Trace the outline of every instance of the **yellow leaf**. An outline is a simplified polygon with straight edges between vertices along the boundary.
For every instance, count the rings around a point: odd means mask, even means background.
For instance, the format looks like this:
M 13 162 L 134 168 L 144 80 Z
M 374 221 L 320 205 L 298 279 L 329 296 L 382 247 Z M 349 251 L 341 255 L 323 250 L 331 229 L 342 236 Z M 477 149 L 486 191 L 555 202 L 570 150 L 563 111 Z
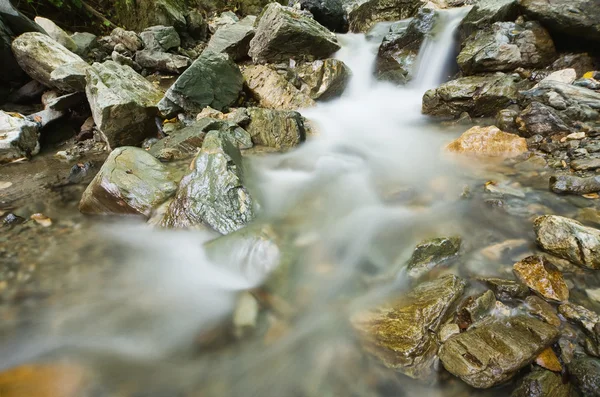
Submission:
M 591 194 L 587 194 L 581 195 L 585 198 L 592 199 L 596 199 L 600 198 L 600 195 L 597 193 L 589 193 Z
M 592 71 L 588 71 L 590 72 L 587 72 L 581 77 L 586 78 L 593 78 L 594 72 Z

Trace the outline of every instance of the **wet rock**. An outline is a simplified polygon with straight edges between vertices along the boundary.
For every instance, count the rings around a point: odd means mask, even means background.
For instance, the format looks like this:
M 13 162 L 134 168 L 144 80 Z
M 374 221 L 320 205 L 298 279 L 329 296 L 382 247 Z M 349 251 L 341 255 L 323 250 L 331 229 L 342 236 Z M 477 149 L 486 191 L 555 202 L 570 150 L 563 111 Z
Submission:
M 36 24 L 40 25 L 43 29 L 50 37 L 69 50 L 73 52 L 77 52 L 77 45 L 73 40 L 64 30 L 59 27 L 52 21 L 46 18 L 41 17 L 37 16 L 34 20 Z
M 407 264 L 407 274 L 412 278 L 419 278 L 435 267 L 456 256 L 460 250 L 461 242 L 461 237 L 450 237 L 434 238 L 423 241 L 416 246 L 410 259 Z
M 519 110 L 508 108 L 507 109 L 503 109 L 499 111 L 496 115 L 496 122 L 495 124 L 500 130 L 512 133 L 518 133 L 518 127 L 516 122 L 516 118 L 519 114 Z
M 549 136 L 562 133 L 568 133 L 572 129 L 562 120 L 560 113 L 550 107 L 538 102 L 531 102 L 519 115 L 515 120 L 519 131 L 520 135 L 528 138 L 534 135 Z
M 39 127 L 38 124 L 23 117 L 22 115 L 14 113 L 10 114 L 0 110 L 0 164 L 10 162 L 19 158 L 32 156 L 38 153 L 40 148 L 38 141 L 39 136 L 38 131 Z
M 470 297 L 462 304 L 458 313 L 459 319 L 470 325 L 476 323 L 489 315 L 496 305 L 496 299 L 494 294 L 490 289 L 476 297 Z
M 87 55 L 97 44 L 97 36 L 93 34 L 86 32 L 75 32 L 71 37 L 76 46 L 76 50 L 74 52 L 79 55 L 83 57 Z
M 483 127 L 475 126 L 466 131 L 457 139 L 446 146 L 446 150 L 455 153 L 479 157 L 489 157 L 508 158 L 517 156 L 527 152 L 527 143 L 525 139 L 514 134 L 507 133 L 500 130 L 496 126 Z
M 169 89 L 159 105 L 160 110 L 165 116 L 170 115 L 181 109 L 190 112 L 198 112 L 207 106 L 220 110 L 233 104 L 239 96 L 243 86 L 243 77 L 237 65 L 231 61 L 227 55 L 205 51 L 177 80 Z
M 462 21 L 459 27 L 460 34 L 463 39 L 467 38 L 473 33 L 496 22 L 509 21 L 514 21 L 517 17 L 519 12 L 517 0 L 480 0 L 474 4 L 472 8 Z
M 571 322 L 581 326 L 586 331 L 591 334 L 596 334 L 596 326 L 600 321 L 600 315 L 582 306 L 570 303 L 566 303 L 559 306 L 558 310 L 561 315 L 566 319 Z
M 451 337 L 460 333 L 460 328 L 457 324 L 451 323 L 450 324 L 446 324 L 441 327 L 439 333 L 438 331 L 438 335 L 439 341 L 443 343 Z
M 342 95 L 350 79 L 351 73 L 350 69 L 340 60 L 331 58 L 324 60 L 319 60 L 302 64 L 296 67 L 295 71 L 303 83 L 299 90 L 314 100 L 328 100 Z
M 529 295 L 529 289 L 524 285 L 518 282 L 512 280 L 489 277 L 481 277 L 477 279 L 482 282 L 492 290 L 498 300 L 505 301 L 509 301 L 517 299 L 523 299 Z
M 177 187 L 175 174 L 159 161 L 144 150 L 134 147 L 122 147 L 113 150 L 98 173 L 83 193 L 79 208 L 82 213 L 103 215 L 116 214 L 133 214 L 149 217 L 154 209 L 164 202 L 175 193 Z
M 135 60 L 141 67 L 156 71 L 160 71 L 175 74 L 179 74 L 186 70 L 191 65 L 191 60 L 184 56 L 163 52 L 147 50 L 137 51 L 135 56 Z
M 588 194 L 598 192 L 600 192 L 600 176 L 584 177 L 579 177 L 571 175 L 557 175 L 551 177 L 549 181 L 550 188 L 553 192 L 561 194 Z
M 462 49 L 457 58 L 457 62 L 462 71 L 467 74 L 472 74 L 480 72 L 501 71 L 509 71 L 521 67 L 525 68 L 542 67 L 551 62 L 556 55 L 553 41 L 549 34 L 538 22 L 530 21 L 523 24 L 517 24 L 513 22 L 497 22 L 489 27 L 479 30 L 464 42 Z
M 550 253 L 561 258 L 566 259 L 578 265 L 591 269 L 600 269 L 600 230 L 593 228 L 584 226 L 580 223 L 571 219 L 559 216 L 551 215 L 538 217 L 534 221 L 534 230 L 536 234 L 536 241 L 541 248 Z
M 291 8 L 282 6 L 277 3 L 269 3 L 261 15 L 257 25 L 255 37 L 251 40 L 249 54 L 255 62 L 269 62 L 286 61 L 290 58 L 311 60 L 327 58 L 340 48 L 335 35 L 314 20 Z
M 418 53 L 425 38 L 433 30 L 436 19 L 436 14 L 434 10 L 427 8 L 419 9 L 417 16 L 410 21 L 407 26 L 400 24 L 393 24 L 383 40 L 379 48 L 376 63 L 376 76 L 381 80 L 391 81 L 399 84 L 403 84 L 411 80 L 414 73 L 414 68 L 418 55 Z
M 162 26 L 153 26 L 144 30 L 144 31 L 140 33 L 140 37 L 146 50 L 157 51 L 166 51 L 178 48 L 181 44 L 180 37 L 175 28 L 171 26 Z
M 443 117 L 455 117 L 466 111 L 472 117 L 486 116 L 494 117 L 497 111 L 517 102 L 517 96 L 518 92 L 514 77 L 500 73 L 491 75 L 463 77 L 443 84 L 439 88 L 428 90 L 424 95 L 422 109 L 424 114 Z
M 194 162 L 194 170 L 181 180 L 177 193 L 162 222 L 163 226 L 183 228 L 204 224 L 223 234 L 227 234 L 241 228 L 254 217 L 254 212 L 252 198 L 242 183 L 242 171 L 241 155 L 230 136 L 222 132 L 212 131 L 206 135 L 201 149 Z
M 599 169 L 600 167 L 600 158 L 588 158 L 590 159 L 585 159 L 575 160 L 570 163 L 571 168 L 575 170 L 582 171 L 586 171 Z
M 298 112 L 292 111 L 275 110 L 259 108 L 248 108 L 247 113 L 250 118 L 250 123 L 247 125 L 246 129 L 252 138 L 252 142 L 257 145 L 266 146 L 282 150 L 289 149 L 299 144 L 304 141 L 306 133 L 302 116 Z
M 133 53 L 137 51 L 142 49 L 144 45 L 142 40 L 140 38 L 136 33 L 132 31 L 128 31 L 122 28 L 115 28 L 111 33 L 110 37 L 115 44 L 121 44 L 129 51 Z
M 555 372 L 562 372 L 562 366 L 558 358 L 550 346 L 543 351 L 539 354 L 535 361 L 536 364 L 541 367 Z
M 379 359 L 386 367 L 395 369 L 413 378 L 425 379 L 432 374 L 435 357 L 438 348 L 435 338 L 435 334 L 439 329 L 444 319 L 449 313 L 452 306 L 463 293 L 465 285 L 464 281 L 452 275 L 448 275 L 430 282 L 422 283 L 409 293 L 396 301 L 380 306 L 373 310 L 354 315 L 351 320 L 353 326 L 360 336 L 364 349 Z
M 341 0 L 297 0 L 292 3 L 298 4 L 301 9 L 309 11 L 313 16 L 315 20 L 328 29 L 334 32 L 340 33 L 344 33 L 348 30 L 346 14 Z
M 540 318 L 549 324 L 558 327 L 561 325 L 561 321 L 558 317 L 554 308 L 548 303 L 544 300 L 536 296 L 528 296 L 525 300 L 526 310 L 532 314 Z
M 568 2 L 549 2 L 545 0 L 521 0 L 520 5 L 525 15 L 542 23 L 551 31 L 559 34 L 563 34 L 580 37 L 587 40 L 591 40 L 600 41 L 600 11 L 595 0 L 575 0 Z
M 129 67 L 119 65 L 112 61 L 107 61 L 101 64 L 96 62 L 88 69 L 86 92 L 94 120 L 97 126 L 110 146 L 114 148 L 127 145 L 136 145 L 142 142 L 144 138 L 156 133 L 155 117 L 158 113 L 157 104 L 162 94 L 150 82 L 146 80 Z
M 552 70 L 560 70 L 568 68 L 573 68 L 576 73 L 576 78 L 580 78 L 587 72 L 595 69 L 596 63 L 595 59 L 591 57 L 588 53 L 562 53 L 557 59 L 551 66 Z
M 513 270 L 518 279 L 526 285 L 532 290 L 548 300 L 559 302 L 567 301 L 569 297 L 569 290 L 563 278 L 562 273 L 551 264 L 546 261 L 542 256 L 530 256 L 518 262 L 513 266 Z
M 559 334 L 558 329 L 539 320 L 525 316 L 516 316 L 486 322 L 465 332 L 451 338 L 442 345 L 439 352 L 440 359 L 447 371 L 458 377 L 471 386 L 478 388 L 488 388 L 501 383 L 511 378 L 521 369 L 533 361 L 537 356 L 541 352 L 555 341 Z
M 350 31 L 355 32 L 366 32 L 372 28 L 377 22 L 390 21 L 397 21 L 415 16 L 420 8 L 424 6 L 426 2 L 421 0 L 367 0 L 350 11 L 348 15 L 349 27 Z
M 582 392 L 585 397 L 596 397 L 600 396 L 600 359 L 583 356 L 584 357 L 579 357 L 572 361 L 568 366 L 571 382 Z
M 314 101 L 309 97 L 301 92 L 284 77 L 267 65 L 253 65 L 244 68 L 242 72 L 245 83 L 252 94 L 259 101 L 260 105 L 266 108 L 289 110 L 294 110 L 314 106 Z
M 45 363 L 26 364 L 10 368 L 0 372 L 0 381 L 3 397 L 35 396 L 40 397 L 75 397 L 88 394 L 90 389 L 92 376 L 89 371 L 82 366 L 66 362 L 43 362 Z
M 544 396 L 561 397 L 575 397 L 576 395 L 572 387 L 569 383 L 564 383 L 561 375 L 544 369 L 537 369 L 526 376 L 520 381 L 514 391 L 512 392 L 511 397 L 540 397 Z
M 47 86 L 56 88 L 65 92 L 80 91 L 85 84 L 85 71 L 89 66 L 79 56 L 73 53 L 48 36 L 41 33 L 31 32 L 23 34 L 15 39 L 12 44 L 12 49 L 16 59 L 20 66 L 29 76 Z M 51 74 L 61 67 L 65 67 L 69 70 L 75 70 L 77 74 L 66 73 L 67 77 L 60 78 Z M 63 69 L 61 76 L 65 73 Z M 74 80 L 77 84 L 72 84 Z
M 255 30 L 253 24 L 247 23 L 244 20 L 237 23 L 221 27 L 215 33 L 211 38 L 207 46 L 206 50 L 229 55 L 234 61 L 238 61 L 248 57 L 248 53 L 250 48 L 250 42 L 253 38 L 255 34 Z

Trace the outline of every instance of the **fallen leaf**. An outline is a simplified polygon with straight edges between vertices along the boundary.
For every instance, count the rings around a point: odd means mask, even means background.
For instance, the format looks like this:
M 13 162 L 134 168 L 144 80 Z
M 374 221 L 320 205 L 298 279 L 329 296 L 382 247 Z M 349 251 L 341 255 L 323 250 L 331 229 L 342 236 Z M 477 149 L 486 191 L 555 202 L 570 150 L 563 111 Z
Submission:
M 567 168 L 567 162 L 566 164 L 565 160 L 561 160 L 561 163 L 563 168 Z
M 11 186 L 12 186 L 12 182 L 6 181 L 0 181 L 0 190 L 3 189 L 5 189 Z
M 583 78 L 585 78 L 590 79 L 588 78 L 593 78 L 594 74 L 594 72 L 593 71 L 589 71 L 585 73 L 582 77 Z
M 558 358 L 554 352 L 551 347 L 548 347 L 538 355 L 535 361 L 537 365 L 554 372 L 562 372 L 562 366 Z
M 586 194 L 582 195 L 582 197 L 590 199 L 598 199 L 600 196 L 598 193 L 588 193 L 590 194 Z
M 40 213 L 38 213 L 31 215 L 30 218 L 39 224 L 44 227 L 48 227 L 52 225 L 52 220 L 48 217 Z
M 163 123 L 164 124 L 171 123 L 175 123 L 179 120 L 178 119 L 177 117 L 173 117 L 175 118 L 165 120 Z

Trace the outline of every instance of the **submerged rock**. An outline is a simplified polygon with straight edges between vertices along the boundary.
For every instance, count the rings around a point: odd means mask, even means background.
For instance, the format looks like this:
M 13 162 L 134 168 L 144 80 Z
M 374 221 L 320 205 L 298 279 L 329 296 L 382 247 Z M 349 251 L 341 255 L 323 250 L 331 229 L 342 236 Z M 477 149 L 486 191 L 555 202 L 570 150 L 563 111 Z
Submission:
M 407 272 L 410 278 L 418 278 L 422 276 L 438 265 L 457 255 L 461 245 L 461 237 L 443 237 L 441 238 L 435 238 L 423 241 L 416 246 L 410 259 L 407 264 Z
M 302 64 L 296 67 L 294 70 L 303 83 L 300 90 L 314 100 L 328 100 L 342 95 L 350 79 L 351 71 L 345 63 L 337 59 L 331 58 L 323 60 L 319 60 Z
M 134 145 L 141 143 L 143 139 L 156 133 L 155 117 L 158 113 L 157 104 L 162 94 L 148 81 L 127 66 L 122 66 L 112 61 L 107 61 L 101 64 L 96 62 L 89 68 L 87 78 L 86 94 L 95 123 L 110 146 L 114 148 L 119 146 Z
M 39 127 L 37 123 L 29 120 L 18 114 L 10 114 L 0 110 L 0 164 L 10 162 L 19 158 L 32 156 L 38 153 L 40 148 L 38 141 L 38 131 Z
M 144 49 L 154 51 L 166 51 L 178 48 L 181 44 L 180 37 L 175 28 L 171 26 L 164 26 L 158 25 L 146 29 L 140 33 L 140 37 L 144 45 Z
M 163 226 L 180 228 L 191 227 L 204 224 L 223 234 L 227 234 L 241 228 L 254 217 L 253 203 L 249 193 L 242 184 L 242 165 L 240 152 L 229 135 L 218 131 L 210 131 L 205 138 L 201 149 L 194 162 L 194 170 L 181 180 L 177 193 L 162 222 Z
M 463 293 L 465 286 L 465 282 L 453 275 L 448 275 L 430 282 L 422 283 L 409 293 L 396 301 L 379 307 L 373 310 L 354 315 L 351 320 L 353 326 L 361 337 L 361 341 L 366 351 L 381 360 L 384 365 L 417 379 L 425 379 L 431 375 L 438 348 L 436 341 L 436 334 L 453 305 Z
M 598 192 L 600 192 L 600 176 L 583 177 L 579 177 L 572 175 L 557 175 L 551 177 L 549 181 L 550 188 L 553 192 L 561 194 L 588 194 Z
M 579 357 L 573 360 L 568 366 L 571 382 L 582 392 L 585 397 L 600 397 L 600 359 L 584 356 L 583 357 Z
M 450 338 L 441 347 L 439 353 L 440 360 L 448 371 L 470 385 L 477 388 L 488 388 L 501 383 L 511 378 L 522 368 L 533 362 L 539 353 L 552 344 L 559 335 L 558 329 L 539 320 L 526 316 L 516 316 L 508 318 L 503 318 L 485 322 L 465 332 Z
M 116 214 L 134 214 L 149 217 L 153 210 L 174 194 L 177 188 L 177 176 L 158 160 L 144 150 L 134 147 L 122 147 L 113 150 L 98 173 L 86 189 L 79 204 L 79 208 L 82 213 L 103 215 Z
M 551 215 L 538 217 L 534 221 L 534 230 L 536 234 L 536 241 L 539 246 L 546 251 L 561 258 L 566 259 L 580 266 L 590 269 L 600 269 L 600 230 L 593 228 L 584 226 L 580 223 L 571 219 L 559 216 Z
M 219 53 L 223 53 L 229 55 L 234 61 L 238 61 L 248 57 L 250 46 L 250 42 L 253 38 L 255 34 L 255 29 L 252 23 L 251 24 L 243 20 L 234 24 L 233 24 L 220 27 L 211 38 L 207 46 L 207 50 Z
M 567 133 L 572 130 L 563 120 L 559 112 L 548 106 L 536 101 L 534 101 L 523 110 L 518 116 L 515 121 L 518 126 L 520 135 L 528 138 L 537 134 L 543 136 L 549 136 L 561 133 Z
M 396 21 L 412 17 L 416 15 L 419 9 L 423 7 L 427 2 L 423 0 L 366 0 L 349 12 L 348 19 L 349 23 L 349 27 L 352 32 L 366 32 L 372 28 L 376 23 L 386 21 Z
M 549 300 L 559 302 L 567 301 L 569 297 L 569 290 L 563 278 L 562 274 L 556 267 L 549 263 L 542 256 L 530 256 L 518 262 L 513 266 L 513 270 L 518 279 L 534 291 L 543 297 Z
M 457 139 L 446 146 L 447 150 L 454 153 L 463 154 L 480 157 L 491 157 L 506 158 L 515 157 L 528 151 L 527 142 L 525 139 L 514 134 L 507 133 L 500 130 L 496 126 L 483 127 L 475 126 L 466 131 Z
M 34 20 L 36 24 L 40 25 L 43 29 L 50 37 L 69 50 L 73 52 L 77 52 L 77 45 L 69 35 L 52 21 L 46 18 L 41 17 L 37 16 Z
M 543 369 L 536 369 L 522 379 L 512 393 L 510 397 L 541 397 L 545 396 L 550 397 L 575 397 L 576 395 L 572 386 L 568 383 L 564 383 L 562 375 Z
M 340 48 L 335 35 L 317 22 L 292 8 L 282 6 L 277 3 L 270 3 L 262 13 L 258 22 L 255 35 L 250 44 L 249 54 L 255 62 L 269 62 L 286 61 L 290 58 L 311 60 L 327 58 Z
M 344 33 L 348 30 L 346 14 L 344 9 L 342 0 L 297 0 L 293 2 L 299 5 L 301 9 L 309 11 L 313 16 L 315 20 L 328 29 L 334 32 L 340 33 Z
M 248 108 L 247 113 L 250 118 L 250 122 L 246 128 L 251 137 L 253 144 L 271 147 L 278 149 L 288 149 L 293 147 L 305 140 L 305 129 L 303 119 L 300 113 L 293 111 L 275 110 L 259 108 Z

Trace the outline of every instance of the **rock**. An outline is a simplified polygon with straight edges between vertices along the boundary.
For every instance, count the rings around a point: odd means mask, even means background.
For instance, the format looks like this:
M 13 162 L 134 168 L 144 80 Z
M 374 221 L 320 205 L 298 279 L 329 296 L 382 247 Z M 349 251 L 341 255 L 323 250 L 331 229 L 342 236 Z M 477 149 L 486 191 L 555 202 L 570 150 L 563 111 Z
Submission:
M 459 30 L 462 41 L 471 35 L 471 34 L 496 22 L 509 21 L 514 21 L 517 17 L 519 13 L 518 0 L 480 0 L 474 4 L 472 8 L 462 21 L 459 27 Z
M 76 50 L 74 52 L 79 55 L 83 57 L 87 55 L 97 44 L 97 36 L 91 33 L 85 32 L 75 32 L 71 37 L 76 46 Z
M 132 31 L 128 31 L 122 28 L 115 28 L 111 33 L 110 37 L 115 44 L 121 44 L 129 51 L 133 53 L 137 51 L 142 49 L 144 45 L 141 39 L 136 33 Z
M 149 27 L 157 25 L 168 26 L 172 26 L 180 32 L 184 31 L 186 27 L 186 16 L 188 3 L 184 0 L 137 0 L 135 1 L 127 1 L 115 3 L 113 10 L 115 17 L 114 22 L 129 29 L 136 31 L 141 31 Z
M 435 89 L 429 90 L 424 94 L 422 110 L 424 114 L 443 117 L 455 117 L 466 111 L 472 117 L 487 116 L 494 117 L 498 110 L 505 108 L 517 101 L 518 90 L 515 84 L 514 77 L 500 73 L 494 75 L 474 76 L 465 77 L 450 81 Z
M 566 259 L 580 266 L 590 269 L 600 269 L 600 230 L 593 228 L 584 226 L 580 223 L 571 219 L 559 216 L 551 215 L 538 217 L 534 221 L 534 230 L 536 234 L 536 242 L 542 249 L 552 254 L 561 258 Z
M 134 147 L 121 147 L 112 151 L 100 170 L 86 189 L 82 196 L 79 206 L 81 212 L 87 214 L 105 215 L 114 214 L 133 214 L 149 217 L 153 210 L 174 194 L 177 188 L 177 176 L 158 160 L 144 150 Z
M 461 237 L 453 236 L 455 237 L 448 237 L 434 238 L 422 241 L 415 248 L 412 255 L 407 264 L 407 274 L 412 278 L 420 278 L 435 267 L 443 263 L 456 256 L 460 250 L 461 242 Z
M 558 58 L 551 66 L 551 69 L 559 71 L 564 69 L 571 68 L 576 71 L 576 78 L 580 78 L 587 72 L 595 69 L 596 63 L 595 59 L 591 57 L 588 53 L 562 53 Z
M 298 77 L 302 80 L 303 84 L 300 90 L 313 100 L 328 100 L 342 95 L 350 79 L 351 73 L 350 69 L 340 60 L 331 58 L 323 60 L 318 60 L 313 62 L 301 64 L 295 68 Z
M 173 49 L 177 49 L 181 44 L 180 37 L 175 28 L 171 26 L 162 26 L 153 26 L 146 29 L 140 33 L 140 37 L 146 50 L 159 51 L 167 51 Z
M 571 168 L 578 171 L 586 171 L 600 169 L 600 158 L 588 158 L 590 159 L 585 159 L 573 160 L 570 164 Z
M 276 110 L 257 108 L 248 108 L 247 113 L 250 118 L 250 122 L 246 128 L 251 137 L 253 144 L 271 147 L 284 150 L 289 149 L 303 142 L 305 138 L 305 129 L 303 119 L 300 113 L 294 111 Z
M 541 81 L 557 81 L 566 84 L 572 84 L 576 80 L 577 76 L 575 69 L 571 68 L 561 70 L 557 71 L 550 74 Z
M 3 370 L 0 374 L 0 384 L 2 388 L 3 397 L 35 396 L 38 397 L 74 397 L 85 395 L 93 382 L 91 371 L 81 365 L 66 360 L 62 361 L 48 361 L 41 363 L 29 364 L 25 364 Z
M 571 128 L 564 122 L 559 112 L 550 107 L 538 102 L 531 102 L 519 115 L 515 120 L 520 135 L 528 138 L 538 134 L 545 137 L 557 134 L 570 132 Z
M 466 40 L 457 58 L 457 62 L 462 71 L 467 74 L 472 74 L 480 72 L 501 71 L 509 71 L 521 67 L 526 68 L 543 67 L 555 59 L 556 53 L 552 39 L 548 33 L 538 22 L 530 21 L 521 25 L 513 22 L 497 22 L 490 26 L 477 31 Z
M 198 112 L 207 106 L 220 110 L 233 104 L 237 99 L 243 87 L 243 77 L 237 65 L 231 61 L 227 55 L 204 51 L 167 91 L 159 107 L 166 117 L 174 112 L 168 110 L 170 106 L 190 112 Z
M 89 68 L 89 64 L 77 63 L 70 63 L 60 66 L 53 70 L 50 76 L 50 81 L 53 86 L 64 88 L 61 90 L 69 92 L 72 91 L 78 92 L 84 92 L 85 88 L 87 72 Z
M 16 8 L 11 3 L 9 0 L 0 0 L 0 18 L 9 30 L 15 35 L 19 35 L 26 32 L 35 32 L 46 33 L 42 27 L 32 21 L 24 15 Z
M 242 71 L 243 77 L 248 88 L 251 93 L 259 102 L 261 106 L 272 109 L 293 110 L 314 106 L 314 101 L 309 97 L 300 91 L 281 75 L 267 65 L 252 65 L 245 67 Z
M 446 324 L 441 327 L 439 333 L 438 331 L 438 335 L 439 341 L 443 343 L 451 337 L 455 335 L 460 333 L 460 328 L 457 324 L 451 323 L 450 324 Z
M 600 11 L 595 0 L 575 0 L 567 2 L 549 2 L 545 0 L 520 0 L 520 5 L 525 15 L 528 17 L 539 21 L 551 31 L 558 34 L 562 34 L 579 37 L 586 40 L 600 41 Z
M 38 141 L 38 124 L 29 120 L 18 114 L 10 114 L 0 110 L 0 164 L 9 162 L 24 157 L 29 157 L 38 153 L 40 148 Z
M 523 299 L 529 295 L 529 289 L 523 284 L 511 280 L 489 277 L 481 277 L 476 279 L 481 281 L 493 291 L 497 299 L 503 301 L 511 301 L 517 299 Z
M 277 3 L 270 3 L 262 13 L 258 22 L 255 35 L 250 44 L 249 54 L 255 63 L 286 61 L 290 58 L 310 60 L 327 58 L 340 48 L 335 35 L 314 20 L 291 8 L 282 6 Z
M 16 59 L 20 66 L 29 76 L 47 86 L 56 88 L 65 92 L 79 91 L 85 84 L 85 79 L 81 72 L 89 67 L 79 56 L 73 53 L 57 42 L 49 37 L 41 33 L 31 32 L 23 34 L 15 39 L 12 44 L 12 49 Z M 56 71 L 59 67 L 65 67 L 71 70 L 77 70 L 76 74 L 64 80 L 57 77 L 52 78 L 52 73 Z
M 239 22 L 239 19 L 235 13 L 231 11 L 226 11 L 221 13 L 218 17 L 214 16 L 210 19 L 208 23 L 210 32 L 214 34 L 219 29 L 223 27 L 229 26 Z
M 579 357 L 572 361 L 568 366 L 571 382 L 582 392 L 585 397 L 596 397 L 600 396 L 600 359 L 583 356 L 584 357 Z
M 579 177 L 571 175 L 558 175 L 550 177 L 549 183 L 550 188 L 553 192 L 561 194 L 575 194 L 579 195 L 600 192 L 600 176 L 584 177 Z
M 427 2 L 423 0 L 368 0 L 361 3 L 349 12 L 348 17 L 350 31 L 355 32 L 368 32 L 377 22 L 390 21 L 396 21 L 412 17 L 416 15 L 419 9 L 423 7 Z
M 600 109 L 600 94 L 592 90 L 582 87 L 562 83 L 557 81 L 550 80 L 548 81 L 542 81 L 531 89 L 520 93 L 522 97 L 523 102 L 537 101 L 552 107 L 557 110 L 563 111 L 564 117 L 568 117 L 574 121 L 582 121 L 595 119 L 599 116 L 598 112 Z
M 17 87 L 26 81 L 26 75 L 19 66 L 12 52 L 11 47 L 13 32 L 6 26 L 0 17 L 0 59 L 2 59 L 2 73 L 0 75 L 0 83 L 2 83 L 2 87 L 0 89 L 0 103 L 4 102 L 4 91 L 9 92 L 11 87 Z
M 196 9 L 191 9 L 186 17 L 187 23 L 187 31 L 193 39 L 198 40 L 205 41 L 207 37 L 208 33 L 208 24 L 203 14 L 200 10 Z
M 190 66 L 191 60 L 184 56 L 163 52 L 147 50 L 137 51 L 135 57 L 135 61 L 142 67 L 152 70 L 175 74 L 180 74 Z
M 348 28 L 346 13 L 343 6 L 342 0 L 297 0 L 296 2 L 302 10 L 307 10 L 312 14 L 315 20 L 328 29 L 334 32 L 341 33 L 347 32 Z
M 519 110 L 508 108 L 507 109 L 503 109 L 499 111 L 496 115 L 495 124 L 500 130 L 512 133 L 518 133 L 518 127 L 516 123 L 516 118 L 519 114 Z
M 73 52 L 77 52 L 77 45 L 73 40 L 64 30 L 59 27 L 52 21 L 46 18 L 41 17 L 37 16 L 34 20 L 36 24 L 40 25 L 43 29 L 50 37 L 69 50 Z
M 536 364 L 541 367 L 555 372 L 561 372 L 563 368 L 558 358 L 550 346 L 543 351 L 539 354 L 535 361 Z
M 465 282 L 453 275 L 448 275 L 430 282 L 422 283 L 409 293 L 394 302 L 382 305 L 373 310 L 356 314 L 351 319 L 352 325 L 359 335 L 363 346 L 366 351 L 380 360 L 386 367 L 395 369 L 404 374 L 417 379 L 425 379 L 431 375 L 438 348 L 435 338 L 435 334 L 439 329 L 445 318 L 450 312 L 453 305 L 463 293 L 465 286 Z
M 7 101 L 9 103 L 23 104 L 39 102 L 39 100 L 42 95 L 48 88 L 39 82 L 35 80 L 31 80 L 19 88 L 18 90 L 14 91 L 8 96 Z
M 446 150 L 455 153 L 479 157 L 488 157 L 509 158 L 517 156 L 527 152 L 527 143 L 525 139 L 513 134 L 507 133 L 500 130 L 496 126 L 483 127 L 475 126 L 466 131 L 457 139 L 446 146 Z
M 466 321 L 470 325 L 475 323 L 487 317 L 496 306 L 496 299 L 494 294 L 490 289 L 476 297 L 468 297 L 466 301 L 462 303 L 458 315 L 459 321 Z
M 534 318 L 520 315 L 486 322 L 465 332 L 455 336 L 446 341 L 440 348 L 439 355 L 441 362 L 448 371 L 470 385 L 476 388 L 488 388 L 501 383 L 511 378 L 521 369 L 533 361 L 539 353 L 552 344 L 559 336 L 558 329 Z
M 239 297 L 233 315 L 232 321 L 234 328 L 234 334 L 239 338 L 243 336 L 256 327 L 260 308 L 257 300 L 250 292 L 242 292 Z
M 250 42 L 253 38 L 255 34 L 255 30 L 253 25 L 240 21 L 240 22 L 219 28 L 211 38 L 207 46 L 207 50 L 219 53 L 223 53 L 229 55 L 234 61 L 238 61 L 248 57 L 248 53 L 250 48 Z
M 112 148 L 129 145 L 138 145 L 145 138 L 157 133 L 157 128 L 154 119 L 158 112 L 157 104 L 162 94 L 153 85 L 127 66 L 122 66 L 112 61 L 107 61 L 101 64 L 96 62 L 89 68 L 87 78 L 86 94 L 95 123 L 108 143 Z
M 376 61 L 375 72 L 378 79 L 403 84 L 412 79 L 414 73 L 414 69 L 420 48 L 426 36 L 431 33 L 434 27 L 436 19 L 436 12 L 432 9 L 424 8 L 419 10 L 417 16 L 410 21 L 406 27 L 404 24 L 392 24 L 389 31 L 384 38 L 379 48 Z
M 227 234 L 241 228 L 254 217 L 254 212 L 252 199 L 246 189 L 242 184 L 242 170 L 241 155 L 230 136 L 222 132 L 210 131 L 205 138 L 201 149 L 194 162 L 194 170 L 181 180 L 177 193 L 162 221 L 163 226 L 182 228 L 204 224 L 223 234 Z
M 525 376 L 518 384 L 512 393 L 510 397 L 540 397 L 544 396 L 561 397 L 576 397 L 575 393 L 572 387 L 569 383 L 564 383 L 561 374 L 557 374 L 551 371 L 541 369 L 537 369 Z
M 561 325 L 561 321 L 557 315 L 555 310 L 549 303 L 542 299 L 537 296 L 529 296 L 525 299 L 526 309 L 527 311 L 543 320 L 549 324 L 558 327 Z
M 513 271 L 519 280 L 529 287 L 533 291 L 545 298 L 552 301 L 561 302 L 567 301 L 569 297 L 569 290 L 564 280 L 561 272 L 553 265 L 549 263 L 541 256 L 530 256 L 514 264 Z

